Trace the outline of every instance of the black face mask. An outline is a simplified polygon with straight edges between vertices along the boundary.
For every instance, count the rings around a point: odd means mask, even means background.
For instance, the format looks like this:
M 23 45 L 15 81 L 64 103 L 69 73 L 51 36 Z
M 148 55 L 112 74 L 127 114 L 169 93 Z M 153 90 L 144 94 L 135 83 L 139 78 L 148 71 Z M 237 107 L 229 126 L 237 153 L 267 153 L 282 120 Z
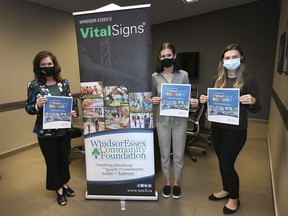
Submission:
M 171 67 L 173 65 L 174 61 L 174 59 L 172 58 L 164 58 L 166 59 L 162 59 L 161 62 L 161 66 L 166 67 Z
M 55 67 L 39 67 L 39 73 L 45 76 L 51 76 L 55 74 Z

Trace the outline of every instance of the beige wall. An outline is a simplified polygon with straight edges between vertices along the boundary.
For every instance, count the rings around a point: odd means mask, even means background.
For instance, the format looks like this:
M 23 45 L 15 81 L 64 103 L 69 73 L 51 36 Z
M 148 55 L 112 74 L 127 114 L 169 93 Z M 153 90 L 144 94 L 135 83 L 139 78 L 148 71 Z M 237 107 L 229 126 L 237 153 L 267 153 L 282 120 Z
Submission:
M 272 174 L 272 181 L 274 194 L 275 210 L 276 216 L 288 215 L 287 197 L 288 191 L 288 149 L 288 132 L 281 117 L 278 109 L 276 105 L 274 100 L 272 98 L 271 102 L 269 124 L 269 131 L 268 135 L 270 154 L 270 163 Z M 277 71 L 278 51 L 276 54 L 273 84 L 273 88 L 284 104 L 288 109 L 288 93 L 287 89 L 288 81 L 288 76 L 284 75 L 280 75 Z M 288 20 L 288 0 L 282 0 L 281 6 L 281 10 L 279 26 L 278 34 L 277 51 L 279 48 L 279 40 L 281 35 L 286 29 L 286 24 Z
M 50 50 L 56 55 L 62 68 L 62 76 L 70 81 L 70 84 L 72 93 L 80 92 L 79 81 L 79 71 L 74 20 L 73 15 L 33 4 L 20 0 L 10 0 L 8 1 L 0 0 L 0 55 L 1 67 L 0 104 L 26 100 L 26 87 L 28 82 L 33 79 L 32 65 L 32 61 L 36 53 L 42 50 Z M 14 150 L 30 145 L 36 142 L 36 136 L 32 132 L 35 116 L 30 116 L 22 109 L 20 110 L 10 111 L 0 113 L 1 124 L 0 127 L 1 134 L 0 147 L 0 156 L 5 153 Z

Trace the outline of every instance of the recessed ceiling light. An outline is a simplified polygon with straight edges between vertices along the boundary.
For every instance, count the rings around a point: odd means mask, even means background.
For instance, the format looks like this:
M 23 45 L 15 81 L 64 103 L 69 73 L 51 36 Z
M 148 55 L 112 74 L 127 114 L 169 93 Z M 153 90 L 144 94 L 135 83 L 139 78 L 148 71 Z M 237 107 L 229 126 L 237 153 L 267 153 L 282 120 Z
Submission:
M 199 1 L 200 0 L 183 0 L 184 3 L 191 3 Z

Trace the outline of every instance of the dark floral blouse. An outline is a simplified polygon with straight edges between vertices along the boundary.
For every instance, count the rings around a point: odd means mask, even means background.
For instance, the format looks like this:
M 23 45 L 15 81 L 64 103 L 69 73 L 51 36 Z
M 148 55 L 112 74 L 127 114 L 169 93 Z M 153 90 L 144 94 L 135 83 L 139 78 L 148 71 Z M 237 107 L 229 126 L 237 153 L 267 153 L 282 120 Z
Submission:
M 28 82 L 27 93 L 27 98 L 25 108 L 26 112 L 31 115 L 37 115 L 36 121 L 33 130 L 33 132 L 39 135 L 40 136 L 52 136 L 55 134 L 55 130 L 53 129 L 46 130 L 42 129 L 43 125 L 42 121 L 43 117 L 43 109 L 37 109 L 36 106 L 36 101 L 38 97 L 42 97 L 46 95 L 51 97 L 51 94 L 48 89 L 44 82 L 36 80 L 34 80 L 29 83 Z M 61 96 L 71 96 L 71 94 L 68 80 L 64 79 L 57 83 Z

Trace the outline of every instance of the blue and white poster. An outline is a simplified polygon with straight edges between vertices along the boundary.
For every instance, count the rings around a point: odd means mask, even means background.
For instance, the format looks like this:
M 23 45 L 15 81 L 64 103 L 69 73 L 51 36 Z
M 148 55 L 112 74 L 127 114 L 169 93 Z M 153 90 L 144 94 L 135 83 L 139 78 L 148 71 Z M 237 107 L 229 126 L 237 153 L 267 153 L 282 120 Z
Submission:
M 75 20 L 80 73 L 81 97 L 82 101 L 86 167 L 87 188 L 86 199 L 139 200 L 158 200 L 158 195 L 155 189 L 154 144 L 153 119 L 151 85 L 151 45 L 150 4 L 122 7 L 112 4 L 96 10 L 73 13 Z
M 189 84 L 169 84 L 163 83 L 161 86 L 161 94 L 160 111 L 160 115 L 166 116 L 187 117 L 189 116 L 189 108 L 190 102 L 189 102 L 191 90 L 191 85 Z
M 223 89 L 215 88 L 208 88 L 208 95 L 209 99 L 207 104 L 208 120 L 214 122 L 222 123 L 226 124 L 239 125 L 239 103 L 238 99 L 240 95 L 240 90 L 235 88 L 221 88 Z
M 70 115 L 72 108 L 72 97 L 66 97 L 60 96 L 62 97 L 52 96 L 47 96 L 48 101 L 44 104 L 43 109 L 43 129 L 56 129 L 67 128 L 71 128 L 71 113 Z

